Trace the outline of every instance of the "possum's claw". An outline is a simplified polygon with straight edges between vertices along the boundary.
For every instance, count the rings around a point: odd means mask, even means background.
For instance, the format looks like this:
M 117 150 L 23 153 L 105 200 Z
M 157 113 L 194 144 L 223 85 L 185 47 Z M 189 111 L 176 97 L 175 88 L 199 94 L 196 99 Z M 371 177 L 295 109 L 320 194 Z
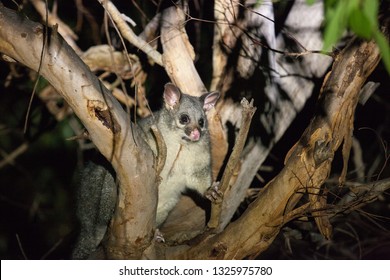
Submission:
M 154 240 L 159 243 L 165 243 L 165 240 L 163 235 L 159 229 L 157 228 L 154 235 Z
M 220 182 L 214 182 L 211 187 L 208 188 L 205 193 L 204 196 L 208 199 L 213 203 L 217 203 L 217 204 L 222 202 L 223 194 L 219 189 L 219 186 Z

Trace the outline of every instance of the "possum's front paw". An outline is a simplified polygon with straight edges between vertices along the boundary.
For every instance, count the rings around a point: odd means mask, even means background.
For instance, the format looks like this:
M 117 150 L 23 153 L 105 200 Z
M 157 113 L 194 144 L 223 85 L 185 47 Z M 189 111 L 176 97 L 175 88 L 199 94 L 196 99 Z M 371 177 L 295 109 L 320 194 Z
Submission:
M 219 189 L 219 186 L 220 182 L 214 182 L 211 187 L 208 188 L 205 193 L 204 196 L 212 202 L 217 204 L 222 202 L 223 194 Z
M 163 235 L 158 228 L 155 230 L 154 239 L 155 241 L 159 243 L 165 243 L 165 240 Z

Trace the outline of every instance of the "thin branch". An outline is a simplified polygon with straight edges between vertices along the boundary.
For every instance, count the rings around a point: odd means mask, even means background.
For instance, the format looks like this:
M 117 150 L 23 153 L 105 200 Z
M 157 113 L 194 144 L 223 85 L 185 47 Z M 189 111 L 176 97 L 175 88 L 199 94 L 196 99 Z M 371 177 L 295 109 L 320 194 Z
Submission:
M 242 109 L 242 124 L 234 146 L 232 154 L 231 154 L 224 172 L 219 185 L 219 191 L 224 195 L 227 191 L 230 185 L 230 180 L 235 170 L 235 169 L 241 158 L 241 154 L 244 147 L 250 126 L 252 118 L 257 108 L 253 106 L 253 100 L 249 103 L 245 98 L 241 101 Z M 212 203 L 211 214 L 210 220 L 208 224 L 209 229 L 218 230 L 222 230 L 219 228 L 223 201 L 219 203 Z
M 5 159 L 0 162 L 0 169 L 9 164 L 13 163 L 15 159 L 26 151 L 27 151 L 29 144 L 26 142 L 22 144 L 10 154 L 7 155 L 5 152 L 1 151 L 0 152 L 1 154 L 4 158 Z
M 354 186 L 356 187 L 350 187 L 351 191 L 345 195 L 343 197 L 337 204 L 338 212 L 343 212 L 346 210 L 350 212 L 367 204 L 371 202 L 375 199 L 381 194 L 390 189 L 390 177 L 382 180 L 362 185 Z
M 162 56 L 159 52 L 152 48 L 149 44 L 134 33 L 123 18 L 121 14 L 114 4 L 110 1 L 102 0 L 97 0 L 104 8 L 108 13 L 114 22 L 115 22 L 123 37 L 136 47 L 141 50 L 146 54 L 156 63 L 161 66 L 163 66 Z
M 23 256 L 26 261 L 28 259 L 26 255 L 22 245 L 21 242 L 21 241 L 18 234 L 16 234 L 16 237 L 18 245 Z
M 30 0 L 30 1 L 41 16 L 41 17 L 45 19 L 46 24 L 50 26 L 54 26 L 57 25 L 58 27 L 58 32 L 62 35 L 65 40 L 78 54 L 82 53 L 82 52 L 75 42 L 75 40 L 78 40 L 78 36 L 74 33 L 72 29 L 57 16 L 56 9 L 52 12 L 49 11 L 47 5 L 47 1 L 39 0 Z M 55 8 L 56 6 L 57 5 L 55 1 Z
M 332 52 L 328 52 L 320 50 L 308 50 L 302 46 L 304 45 L 299 43 L 299 45 L 305 50 L 301 52 L 289 52 L 276 49 L 271 47 L 267 44 L 255 38 L 249 34 L 249 32 L 244 31 L 244 32 L 253 43 L 259 45 L 276 53 L 278 53 L 287 56 L 291 56 L 297 58 L 298 58 L 305 55 L 316 54 L 321 54 L 326 55 L 330 57 L 335 58 L 335 54 Z M 298 42 L 297 40 L 294 41 Z

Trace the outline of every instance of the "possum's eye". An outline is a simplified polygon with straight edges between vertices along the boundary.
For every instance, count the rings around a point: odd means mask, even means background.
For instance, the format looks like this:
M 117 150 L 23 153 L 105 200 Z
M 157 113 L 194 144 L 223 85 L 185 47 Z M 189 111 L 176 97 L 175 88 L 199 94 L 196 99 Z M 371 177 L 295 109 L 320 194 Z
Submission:
M 204 119 L 202 118 L 200 118 L 198 122 L 199 125 L 202 129 L 204 125 Z
M 179 119 L 179 122 L 182 124 L 188 124 L 190 121 L 190 117 L 186 114 L 182 114 Z

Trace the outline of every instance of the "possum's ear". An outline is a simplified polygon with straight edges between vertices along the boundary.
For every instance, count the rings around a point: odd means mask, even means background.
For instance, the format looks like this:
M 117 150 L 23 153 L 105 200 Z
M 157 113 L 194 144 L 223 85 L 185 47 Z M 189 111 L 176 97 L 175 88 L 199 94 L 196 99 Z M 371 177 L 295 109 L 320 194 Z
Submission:
M 180 102 L 181 94 L 181 93 L 180 89 L 173 84 L 171 83 L 167 83 L 165 86 L 163 97 L 164 97 L 165 107 L 166 105 L 167 109 L 172 110 L 178 107 Z
M 213 108 L 218 100 L 220 95 L 219 92 L 214 91 L 214 92 L 207 93 L 201 96 L 201 100 L 203 100 L 203 110 L 206 112 Z

